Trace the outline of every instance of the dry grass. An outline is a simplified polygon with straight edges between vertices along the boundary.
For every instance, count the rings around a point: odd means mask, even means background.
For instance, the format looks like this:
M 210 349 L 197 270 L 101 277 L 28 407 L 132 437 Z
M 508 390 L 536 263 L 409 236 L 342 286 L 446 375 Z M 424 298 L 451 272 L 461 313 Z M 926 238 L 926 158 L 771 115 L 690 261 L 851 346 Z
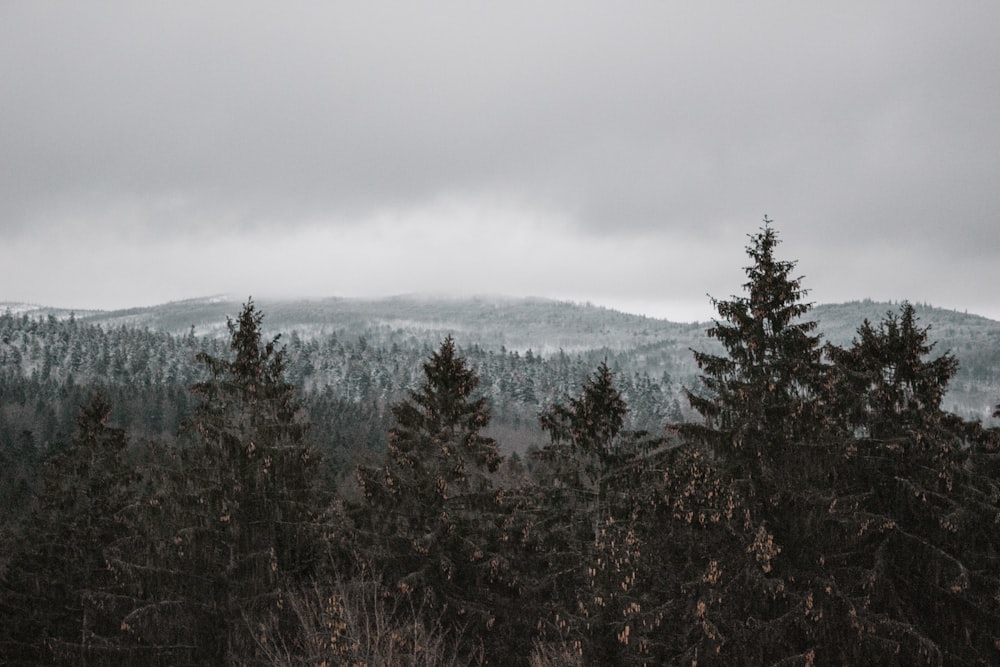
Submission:
M 460 634 L 450 632 L 422 605 L 396 603 L 386 587 L 375 578 L 364 577 L 325 588 L 319 584 L 288 597 L 285 603 L 288 614 L 283 633 L 273 627 L 262 629 L 259 634 L 259 647 L 273 665 L 280 667 L 305 666 L 332 667 L 336 665 L 422 667 L 466 667 L 483 664 L 482 649 L 464 646 Z

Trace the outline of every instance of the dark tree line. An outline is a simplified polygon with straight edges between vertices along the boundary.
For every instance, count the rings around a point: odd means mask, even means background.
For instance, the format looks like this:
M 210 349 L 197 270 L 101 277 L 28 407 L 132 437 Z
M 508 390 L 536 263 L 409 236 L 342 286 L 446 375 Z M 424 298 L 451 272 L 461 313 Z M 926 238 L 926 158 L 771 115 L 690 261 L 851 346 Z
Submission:
M 19 473 L 37 483 L 6 487 L 27 507 L 25 520 L 2 536 L 7 557 L 0 564 L 0 654 L 5 664 L 328 664 L 723 665 L 996 664 L 1000 658 L 1000 433 L 943 411 L 940 403 L 958 365 L 951 353 L 937 354 L 909 303 L 875 323 L 864 321 L 850 346 L 836 347 L 819 338 L 795 264 L 777 257 L 778 235 L 768 221 L 750 240 L 744 294 L 714 302 L 720 317 L 708 332 L 721 348 L 694 352 L 702 381 L 685 392 L 699 419 L 645 432 L 629 421 L 629 396 L 606 361 L 537 413 L 545 438 L 525 456 L 504 455 L 491 430 L 490 390 L 450 337 L 431 351 L 412 385 L 382 418 L 388 443 L 356 467 L 356 479 L 337 478 L 317 434 L 316 419 L 336 419 L 336 401 L 314 412 L 288 377 L 296 361 L 262 333 L 262 316 L 251 301 L 230 325 L 229 349 L 198 352 L 189 413 L 173 438 L 132 435 L 114 424 L 114 398 L 98 392 L 83 400 L 70 437 Z M 373 392 L 379 378 L 361 374 L 356 380 Z
M 200 380 L 204 369 L 195 359 L 200 350 L 216 356 L 225 355 L 226 341 L 213 337 L 196 337 L 192 331 L 182 336 L 123 326 L 106 327 L 75 320 L 0 313 L 0 459 L 13 454 L 18 470 L 0 478 L 0 494 L 12 494 L 22 501 L 40 460 L 67 444 L 72 436 L 76 410 L 96 387 L 101 387 L 112 407 L 111 421 L 128 430 L 132 437 L 165 441 L 173 439 L 196 405 L 189 388 Z M 422 382 L 421 364 L 432 351 L 431 346 L 401 332 L 373 333 L 354 337 L 342 332 L 311 338 L 292 333 L 287 342 L 286 380 L 301 389 L 300 398 L 311 419 L 315 443 L 343 474 L 350 476 L 359 455 L 385 449 L 392 424 L 391 406 Z M 593 353 L 557 354 L 544 358 L 529 351 L 489 350 L 472 344 L 461 353 L 480 376 L 482 393 L 490 400 L 493 434 L 504 438 L 505 446 L 523 451 L 542 435 L 535 415 L 567 392 L 598 362 Z M 655 378 L 640 370 L 619 374 L 618 383 L 630 406 L 630 420 L 644 428 L 656 428 L 667 418 L 680 418 L 680 386 L 663 370 L 657 369 Z M 610 353 L 611 368 L 628 367 L 628 355 Z

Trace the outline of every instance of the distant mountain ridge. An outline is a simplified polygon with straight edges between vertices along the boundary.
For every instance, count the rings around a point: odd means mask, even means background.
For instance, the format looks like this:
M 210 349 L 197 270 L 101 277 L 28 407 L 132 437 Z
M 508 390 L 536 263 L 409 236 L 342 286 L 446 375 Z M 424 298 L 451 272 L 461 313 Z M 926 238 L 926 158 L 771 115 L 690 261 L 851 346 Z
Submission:
M 334 298 L 307 300 L 254 300 L 265 315 L 265 333 L 307 340 L 336 336 L 342 340 L 366 340 L 381 345 L 434 345 L 447 335 L 453 335 L 460 346 L 525 353 L 530 349 L 534 355 L 614 353 L 626 371 L 644 372 L 658 378 L 663 372 L 687 386 L 697 385 L 697 372 L 690 349 L 711 349 L 716 343 L 704 334 L 710 323 L 679 323 L 595 306 L 546 299 L 487 296 L 460 298 L 403 295 L 376 299 Z M 930 326 L 930 339 L 936 342 L 935 353 L 950 351 L 958 357 L 961 366 L 944 405 L 966 417 L 987 417 L 1000 398 L 1000 322 L 970 314 L 915 303 L 921 326 Z M 226 335 L 226 318 L 239 314 L 242 300 L 216 296 L 167 303 L 155 306 L 106 311 L 57 309 L 26 304 L 0 303 L 0 311 L 32 317 L 74 318 L 106 329 L 124 327 L 184 335 L 192 331 L 199 337 L 217 338 Z M 865 319 L 877 324 L 889 312 L 898 312 L 900 304 L 867 300 L 815 306 L 807 317 L 818 322 L 823 339 L 838 345 L 848 345 Z
M 262 299 L 254 300 L 266 315 L 267 329 L 300 335 L 323 334 L 332 331 L 384 326 L 436 333 L 467 333 L 477 338 L 511 339 L 510 349 L 529 348 L 543 354 L 543 339 L 555 326 L 563 330 L 559 337 L 577 341 L 587 349 L 598 347 L 633 347 L 665 333 L 706 329 L 711 322 L 682 323 L 585 304 L 534 297 L 476 296 L 463 298 L 416 295 L 398 295 L 380 298 Z M 73 316 L 80 321 L 107 326 L 144 327 L 177 335 L 188 333 L 192 327 L 198 335 L 224 334 L 226 317 L 238 313 L 244 301 L 225 296 L 211 296 L 117 310 L 92 310 L 59 308 L 16 302 L 0 302 L 0 312 L 61 319 Z M 866 300 L 815 305 L 808 317 L 818 321 L 825 338 L 836 344 L 848 344 L 864 318 L 876 323 L 888 312 L 897 312 L 901 303 Z M 914 303 L 922 324 L 931 326 L 933 333 L 958 327 L 986 331 L 1000 327 L 1000 322 L 978 315 Z M 613 334 L 629 334 L 616 345 L 608 341 Z M 567 332 L 568 326 L 579 326 L 581 331 Z M 497 331 L 495 325 L 500 323 L 509 331 Z
M 600 307 L 534 297 L 520 298 L 492 296 L 457 298 L 402 295 L 375 299 L 333 297 L 313 300 L 288 300 L 254 299 L 265 315 L 266 330 L 288 334 L 294 331 L 301 336 L 322 336 L 331 333 L 363 333 L 382 327 L 422 332 L 431 338 L 449 333 L 480 343 L 540 353 L 607 347 L 617 349 L 633 347 L 635 342 L 649 342 L 660 339 L 663 333 L 702 327 L 694 324 L 680 324 Z M 32 311 L 21 304 L 0 304 L 0 314 L 10 305 L 15 313 L 26 313 L 33 317 L 69 317 L 71 313 L 80 321 L 105 326 L 144 327 L 177 335 L 187 334 L 193 326 L 196 335 L 225 335 L 226 316 L 236 316 L 242 306 L 243 300 L 212 297 L 171 302 L 155 306 L 108 311 L 76 311 L 38 306 Z M 639 340 L 617 341 L 624 334 Z

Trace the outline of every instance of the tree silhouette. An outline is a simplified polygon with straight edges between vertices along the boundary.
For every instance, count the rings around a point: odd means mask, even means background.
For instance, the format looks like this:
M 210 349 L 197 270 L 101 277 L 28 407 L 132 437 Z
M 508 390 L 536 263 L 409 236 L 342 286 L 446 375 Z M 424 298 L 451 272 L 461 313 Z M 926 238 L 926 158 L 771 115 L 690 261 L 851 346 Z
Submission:
M 801 286 L 801 279 L 791 275 L 797 263 L 778 259 L 774 252 L 780 240 L 766 216 L 761 230 L 752 237 L 746 252 L 753 261 L 745 270 L 749 280 L 744 286 L 747 296 L 734 296 L 728 300 L 712 299 L 721 318 L 706 332 L 722 344 L 725 355 L 694 351 L 705 392 L 685 391 L 691 404 L 705 420 L 705 424 L 686 427 L 687 436 L 709 444 L 733 469 L 734 475 L 762 482 L 786 474 L 785 459 L 792 448 L 812 437 L 821 421 L 821 397 L 826 373 L 819 336 L 813 333 L 817 323 L 801 319 L 811 310 L 811 304 L 801 301 L 808 294 Z
M 485 397 L 475 395 L 480 380 L 457 351 L 450 335 L 423 366 L 424 380 L 420 388 L 391 408 L 395 423 L 382 467 L 359 467 L 358 478 L 368 503 L 370 525 L 375 533 L 377 563 L 394 588 L 402 594 L 428 601 L 454 629 L 473 623 L 478 630 L 494 627 L 498 611 L 489 599 L 506 591 L 509 565 L 496 546 L 503 515 L 503 492 L 494 486 L 492 475 L 502 461 L 495 440 L 482 434 L 491 420 Z
M 580 389 L 579 395 L 551 405 L 538 416 L 542 427 L 549 435 L 551 441 L 538 452 L 539 467 L 535 501 L 540 512 L 533 528 L 539 535 L 539 549 L 544 555 L 540 573 L 549 579 L 537 588 L 548 591 L 547 599 L 541 607 L 557 634 L 579 642 L 579 650 L 586 660 L 596 663 L 622 664 L 630 640 L 639 645 L 640 626 L 632 622 L 642 611 L 642 582 L 635 582 L 644 553 L 636 523 L 646 498 L 644 486 L 649 483 L 647 456 L 661 441 L 624 428 L 628 407 L 614 383 L 614 377 L 606 362 L 602 362 Z
M 5 664 L 115 664 L 115 654 L 107 652 L 109 639 L 118 632 L 118 605 L 113 579 L 106 566 L 105 549 L 127 530 L 117 517 L 129 497 L 131 473 L 123 458 L 128 442 L 124 431 L 108 424 L 111 406 L 99 390 L 80 409 L 76 420 L 77 430 L 70 447 L 44 462 L 32 514 L 5 576 L 0 597 L 0 648 Z
M 859 653 L 852 659 L 887 658 L 893 651 L 915 664 L 972 664 L 999 650 L 1000 602 L 994 594 L 1000 587 L 995 561 L 1000 541 L 997 507 L 1000 489 L 994 475 L 998 444 L 984 429 L 943 411 L 940 403 L 958 363 L 949 353 L 930 359 L 929 329 L 919 327 L 912 305 L 904 302 L 898 316 L 891 312 L 876 326 L 864 321 L 851 348 L 829 350 L 836 365 L 838 415 L 851 432 L 836 477 L 837 500 L 827 515 L 842 526 L 829 545 L 824 568 L 836 578 L 842 606 L 851 610 L 859 630 Z
M 236 321 L 229 321 L 231 358 L 219 358 L 203 352 L 197 356 L 210 375 L 192 388 L 200 399 L 183 445 L 165 451 L 147 467 L 147 494 L 130 517 L 135 532 L 117 544 L 111 567 L 133 599 L 132 610 L 121 622 L 135 648 L 146 650 L 146 659 L 165 662 L 265 664 L 267 660 L 258 637 L 282 621 L 287 612 L 283 599 L 288 590 L 313 578 L 326 558 L 326 500 L 320 489 L 322 471 L 320 457 L 305 439 L 308 425 L 293 387 L 284 380 L 285 360 L 276 338 L 263 343 L 261 327 L 263 317 L 249 300 Z

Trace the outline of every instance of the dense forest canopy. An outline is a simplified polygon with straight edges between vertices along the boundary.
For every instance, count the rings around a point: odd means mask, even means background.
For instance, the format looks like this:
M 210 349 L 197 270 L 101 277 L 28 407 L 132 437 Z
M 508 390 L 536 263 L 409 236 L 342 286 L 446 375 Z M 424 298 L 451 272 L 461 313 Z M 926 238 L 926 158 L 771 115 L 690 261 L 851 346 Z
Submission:
M 1000 396 L 1000 326 L 987 320 L 905 303 L 813 307 L 795 262 L 781 257 L 779 234 L 767 219 L 747 244 L 746 282 L 734 297 L 713 299 L 719 318 L 709 325 L 679 325 L 582 306 L 535 301 L 337 303 L 291 305 L 264 310 L 250 299 L 232 320 L 209 322 L 219 303 L 201 302 L 117 313 L 6 312 L 0 316 L 0 494 L 8 511 L 0 524 L 0 651 L 4 664 L 156 664 L 686 665 L 996 664 L 1000 658 L 1000 431 L 990 419 Z

